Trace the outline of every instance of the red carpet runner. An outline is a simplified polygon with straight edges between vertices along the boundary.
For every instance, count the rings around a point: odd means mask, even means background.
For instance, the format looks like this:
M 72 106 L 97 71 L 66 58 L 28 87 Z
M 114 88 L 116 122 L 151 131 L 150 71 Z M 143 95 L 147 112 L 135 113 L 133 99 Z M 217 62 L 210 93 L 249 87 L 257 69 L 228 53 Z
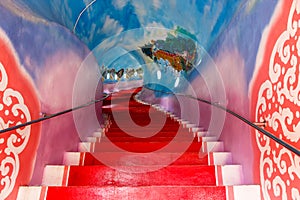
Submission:
M 65 156 L 65 166 L 47 166 L 44 173 L 43 186 L 35 187 L 20 187 L 18 199 L 38 199 L 57 200 L 78 199 L 82 200 L 101 199 L 145 199 L 149 200 L 166 199 L 195 199 L 199 200 L 246 199 L 260 199 L 259 186 L 242 186 L 242 180 L 241 165 L 231 165 L 231 154 L 223 151 L 223 144 L 212 137 L 204 137 L 204 130 L 198 129 L 193 135 L 189 123 L 182 121 L 178 122 L 172 115 L 167 115 L 148 106 L 137 102 L 133 97 L 139 90 L 130 90 L 117 93 L 103 103 L 103 113 L 107 120 L 105 131 L 100 130 L 79 145 L 79 152 L 68 152 Z M 210 146 L 214 146 L 213 152 L 205 154 L 198 154 L 207 150 Z M 143 129 L 136 126 L 143 126 Z M 202 135 L 202 137 L 193 137 Z

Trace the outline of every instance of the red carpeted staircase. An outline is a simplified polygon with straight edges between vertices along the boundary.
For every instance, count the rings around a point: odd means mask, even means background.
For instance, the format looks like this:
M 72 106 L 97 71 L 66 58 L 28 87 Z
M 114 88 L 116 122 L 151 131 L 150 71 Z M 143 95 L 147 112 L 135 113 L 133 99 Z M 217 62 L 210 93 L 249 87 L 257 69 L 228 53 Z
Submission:
M 232 164 L 231 152 L 224 152 L 223 143 L 211 136 L 207 138 L 205 130 L 162 110 L 158 105 L 149 106 L 135 99 L 136 93 L 140 90 L 127 90 L 115 94 L 103 103 L 103 113 L 106 119 L 105 127 L 95 131 L 91 137 L 85 138 L 85 142 L 79 144 L 79 152 L 66 152 L 64 161 L 65 166 L 46 166 L 44 173 L 43 186 L 29 187 L 24 186 L 19 189 L 18 199 L 28 199 L 32 200 L 39 199 L 55 200 L 76 199 L 84 200 L 97 199 L 148 199 L 152 200 L 163 199 L 197 199 L 210 200 L 224 199 L 233 200 L 260 199 L 260 188 L 256 185 L 243 185 L 242 166 Z

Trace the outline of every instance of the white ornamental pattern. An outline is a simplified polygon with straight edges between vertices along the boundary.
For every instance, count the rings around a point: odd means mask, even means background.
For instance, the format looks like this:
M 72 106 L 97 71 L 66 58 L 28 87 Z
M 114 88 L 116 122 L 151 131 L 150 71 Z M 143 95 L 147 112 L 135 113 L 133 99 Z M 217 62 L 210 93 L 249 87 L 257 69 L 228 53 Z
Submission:
M 268 129 L 277 134 L 276 136 L 293 145 L 299 148 L 300 136 L 300 115 L 299 111 L 300 101 L 300 0 L 294 0 L 290 10 L 286 29 L 277 40 L 272 52 L 269 65 L 269 79 L 262 84 L 259 90 L 255 114 L 256 121 L 262 121 L 266 120 Z M 260 178 L 264 200 L 277 199 L 282 199 L 286 200 L 293 199 L 300 199 L 300 189 L 299 185 L 300 179 L 300 158 L 285 148 L 280 146 L 256 131 L 256 142 L 261 153 L 260 158 Z
M 0 199 L 4 199 L 10 194 L 14 187 L 16 182 L 17 177 L 19 173 L 20 167 L 20 162 L 19 155 L 25 148 L 28 142 L 30 135 L 31 126 L 28 126 L 12 131 L 8 134 L 4 134 L 0 135 L 0 156 L 1 160 L 0 169 Z M 30 111 L 29 113 L 28 107 L 24 104 L 24 100 L 21 93 L 8 87 L 8 82 L 9 80 L 5 68 L 1 62 L 0 63 L 0 105 L 0 129 L 5 129 L 31 120 Z

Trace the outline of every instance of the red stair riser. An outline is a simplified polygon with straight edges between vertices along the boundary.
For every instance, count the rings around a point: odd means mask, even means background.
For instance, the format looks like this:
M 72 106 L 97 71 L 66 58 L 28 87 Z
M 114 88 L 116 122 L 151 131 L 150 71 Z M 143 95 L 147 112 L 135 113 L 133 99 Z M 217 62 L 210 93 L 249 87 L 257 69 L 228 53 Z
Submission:
M 161 122 L 161 124 L 147 124 L 142 128 L 149 129 L 154 128 L 156 129 L 157 127 L 167 129 L 165 130 L 170 130 L 171 132 L 171 129 L 177 130 L 179 128 L 179 124 L 176 122 Z M 119 128 L 120 124 L 121 125 L 124 127 L 128 128 L 133 127 L 127 123 L 131 121 L 127 121 L 129 120 L 124 121 L 124 122 L 120 120 L 121 121 L 113 122 L 110 124 L 110 128 Z
M 185 151 L 192 152 L 200 152 L 202 144 L 203 143 L 195 142 L 184 142 L 172 141 L 170 142 L 113 142 L 115 143 L 108 142 L 92 143 L 90 151 L 93 152 L 102 152 L 121 151 L 125 151 L 141 153 L 158 151 L 169 152 L 181 152 Z
M 195 185 L 212 186 L 216 185 L 215 168 L 214 166 L 170 166 L 163 168 L 158 171 L 149 172 L 145 173 L 133 173 L 138 171 L 140 167 L 125 167 L 126 171 L 116 170 L 106 166 L 71 166 L 69 172 L 68 181 L 67 179 L 68 186 L 109 186 L 107 185 L 116 186 L 145 186 L 166 185 L 181 186 L 188 185 L 190 186 Z M 148 168 L 146 166 L 143 170 Z
M 121 132 L 116 132 L 112 133 L 110 132 L 109 134 L 105 133 L 103 135 L 104 138 L 112 138 L 112 139 L 117 137 L 120 138 L 124 137 L 133 138 L 137 138 L 137 142 L 139 139 L 139 138 L 143 138 L 147 139 L 147 138 L 151 139 L 160 138 L 179 138 L 184 140 L 188 139 L 190 140 L 194 139 L 193 134 L 189 133 L 177 133 L 179 134 L 173 133 L 166 133 L 160 132 L 155 134 L 155 133 L 148 132 L 144 133 L 143 132 L 139 133 L 134 133 L 134 135 L 128 135 L 127 133 Z
M 176 154 L 172 153 L 164 153 L 156 154 L 154 158 L 149 155 L 150 156 L 144 155 L 140 155 L 139 157 L 126 155 L 127 154 L 122 154 L 114 152 L 110 152 L 108 153 L 81 153 L 80 158 L 79 165 L 86 165 L 84 166 L 93 165 L 106 165 L 107 163 L 111 163 L 111 165 L 125 165 L 125 163 L 129 163 L 134 161 L 137 165 L 138 162 L 141 166 L 142 164 L 147 162 L 145 160 L 153 165 L 159 165 L 161 164 L 161 160 L 172 159 L 172 161 L 174 157 L 174 162 L 171 163 L 171 165 L 208 165 L 208 155 L 202 156 L 204 157 L 199 157 L 199 154 L 194 152 L 186 152 L 181 155 Z M 101 162 L 101 161 L 103 157 L 105 157 L 109 158 L 104 161 L 105 163 Z
M 112 187 L 49 187 L 47 193 L 47 200 L 81 200 L 86 199 L 90 200 L 95 199 L 124 200 L 128 199 L 143 200 L 156 200 L 160 199 L 167 200 L 183 199 L 190 200 L 226 200 L 226 191 L 225 187 L 221 186 L 210 187 L 200 186 L 175 187 L 165 186 L 157 187 L 153 186 L 147 187 Z
M 133 128 L 129 128 L 123 127 L 122 129 L 118 128 L 114 129 L 115 128 L 108 128 L 109 134 L 105 134 L 108 135 L 112 136 L 117 135 L 130 135 L 130 133 L 137 134 L 145 135 L 162 136 L 167 136 L 184 135 L 188 136 L 192 134 L 191 133 L 187 131 L 183 131 L 176 129 L 172 130 L 156 129 L 146 129 L 145 127 L 145 131 L 142 131 L 143 128 L 138 127 L 134 129 Z
M 170 141 L 174 139 L 174 140 L 179 141 L 191 141 L 192 138 L 194 140 L 192 141 L 198 142 L 198 138 L 189 137 L 191 138 L 179 137 L 174 138 L 172 137 L 157 137 L 143 138 L 125 137 L 102 137 L 100 140 L 100 142 L 110 141 L 113 142 L 155 142 L 155 141 L 159 142 Z
M 116 128 L 108 127 L 107 131 L 109 131 L 105 133 L 110 133 L 106 135 L 108 135 L 121 134 L 127 134 L 128 136 L 127 132 L 129 131 L 133 133 L 144 133 L 142 132 L 148 133 L 159 136 L 160 135 L 171 135 L 169 136 L 178 135 L 184 135 L 188 136 L 193 134 L 189 132 L 188 129 L 184 129 L 180 128 L 181 129 L 176 128 L 172 129 L 166 128 L 148 128 L 138 127 L 134 128 L 132 127 L 128 127 Z

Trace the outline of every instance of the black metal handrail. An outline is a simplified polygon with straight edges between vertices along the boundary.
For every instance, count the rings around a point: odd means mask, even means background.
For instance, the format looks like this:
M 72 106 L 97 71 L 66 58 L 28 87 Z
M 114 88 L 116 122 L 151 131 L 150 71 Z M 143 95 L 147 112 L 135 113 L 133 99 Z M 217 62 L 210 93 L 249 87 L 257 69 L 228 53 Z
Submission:
M 166 91 L 162 91 L 150 88 L 146 86 L 143 87 L 153 91 L 162 93 L 167 94 L 186 97 L 192 99 L 211 105 L 220 109 L 232 115 L 250 126 L 254 128 L 265 135 L 270 138 L 274 141 L 288 149 L 297 155 L 300 156 L 300 150 L 293 146 L 289 144 L 277 137 L 273 134 L 265 130 L 259 126 L 253 123 L 240 115 L 229 109 L 221 105 L 219 104 L 221 103 L 214 103 L 207 100 L 192 96 L 193 95 L 189 95 L 183 94 L 170 92 Z
M 84 108 L 91 105 L 101 102 L 110 96 L 112 94 L 108 94 L 104 93 L 102 98 L 101 99 L 93 100 L 91 101 L 76 107 L 71 108 L 63 111 L 58 112 L 54 114 L 49 114 L 37 119 L 26 122 L 15 126 L 0 130 L 0 134 L 14 130 L 30 125 L 56 117 L 73 111 Z
M 218 103 L 214 103 L 207 100 L 196 97 L 189 95 L 164 91 L 153 89 L 146 86 L 143 87 L 156 92 L 157 92 L 179 96 L 181 96 L 196 100 L 213 106 L 218 108 L 232 115 L 262 133 L 276 142 L 281 145 L 288 149 L 297 155 L 300 156 L 300 150 L 277 137 L 273 134 L 265 130 L 259 126 L 251 122 L 250 121 L 231 110 L 223 106 Z M 32 120 L 15 126 L 0 130 L 0 134 L 14 130 L 43 121 L 62 115 L 91 105 L 101 102 L 110 96 L 112 94 L 105 94 L 104 92 L 104 96 L 100 99 L 96 100 L 93 100 L 89 102 L 76 107 L 71 108 L 54 114 L 46 115 L 45 116 L 38 119 Z

